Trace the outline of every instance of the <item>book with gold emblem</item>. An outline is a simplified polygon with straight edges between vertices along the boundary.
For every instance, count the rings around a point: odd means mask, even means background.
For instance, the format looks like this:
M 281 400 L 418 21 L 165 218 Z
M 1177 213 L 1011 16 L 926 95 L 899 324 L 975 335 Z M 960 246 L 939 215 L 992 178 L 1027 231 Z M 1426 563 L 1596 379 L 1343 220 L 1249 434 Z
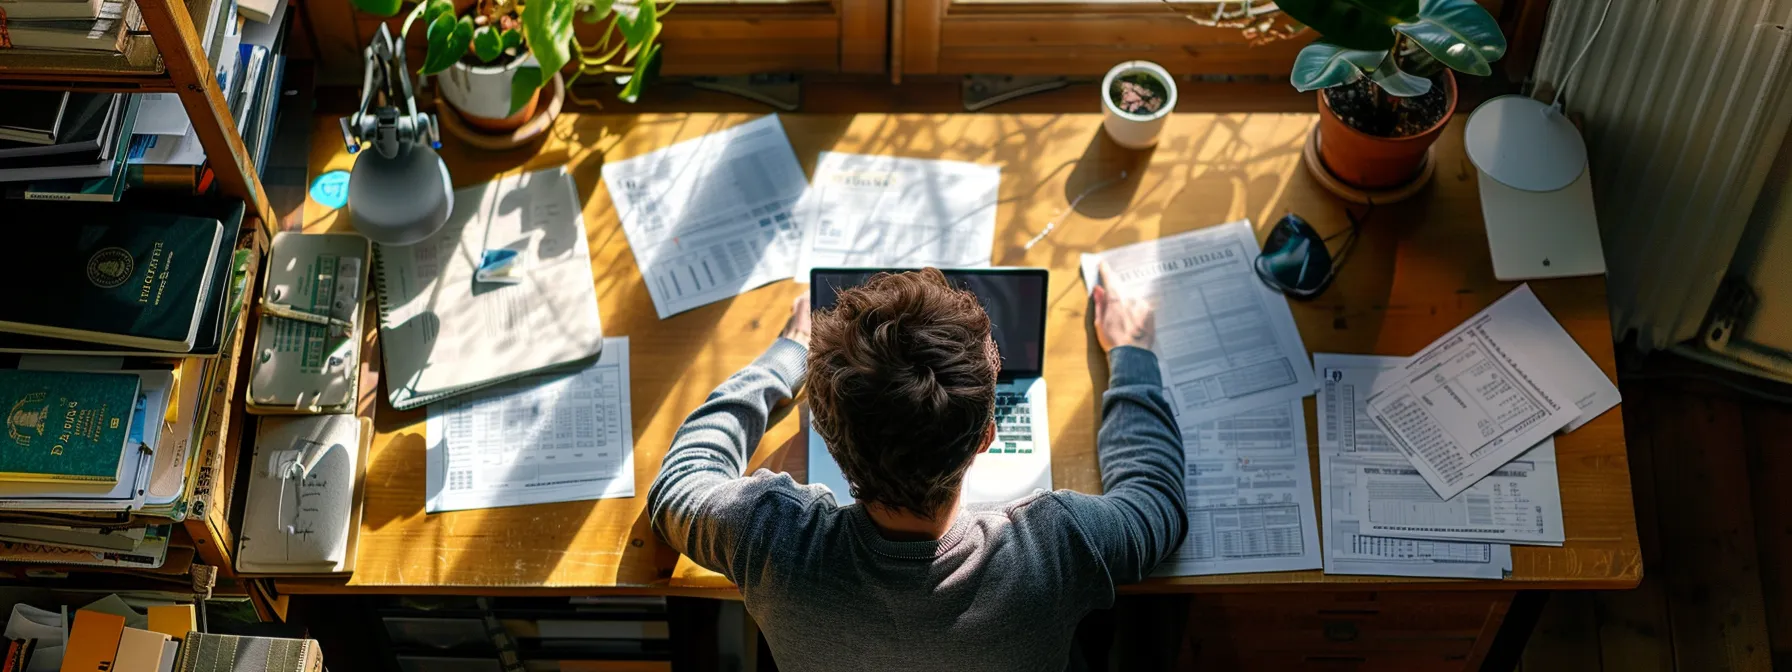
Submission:
M 141 378 L 135 374 L 0 370 L 0 407 L 5 409 L 6 436 L 0 439 L 0 480 L 87 483 L 116 483 L 136 412 Z
M 0 331 L 100 343 L 181 354 L 193 350 L 215 273 L 223 228 L 218 219 L 138 210 L 126 204 L 49 203 L 55 208 L 36 208 L 21 202 L 17 221 L 40 223 L 10 230 L 9 248 L 17 253 L 7 266 L 13 281 L 0 290 Z

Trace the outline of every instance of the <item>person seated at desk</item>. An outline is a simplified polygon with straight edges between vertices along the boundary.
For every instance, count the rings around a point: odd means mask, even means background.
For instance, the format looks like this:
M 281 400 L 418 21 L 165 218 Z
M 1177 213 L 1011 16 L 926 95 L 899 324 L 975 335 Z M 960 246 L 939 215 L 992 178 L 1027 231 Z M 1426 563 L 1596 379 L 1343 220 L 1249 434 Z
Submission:
M 835 308 L 811 319 L 806 299 L 799 299 L 782 336 L 760 358 L 719 386 L 679 429 L 647 497 L 654 527 L 672 547 L 737 584 L 782 670 L 1042 670 L 1081 666 L 1071 655 L 1074 630 L 1090 609 L 1112 607 L 1118 585 L 1142 580 L 1182 542 L 1186 527 L 1181 435 L 1163 391 L 1154 353 L 1151 308 L 1095 288 L 1097 339 L 1108 354 L 1110 374 L 1097 441 L 1104 495 L 1042 491 L 1008 504 L 959 507 L 960 483 L 974 457 L 990 447 L 999 360 L 988 317 L 974 295 L 951 287 L 939 270 L 884 275 L 840 294 Z M 741 473 L 775 406 L 788 400 L 804 383 L 807 374 L 813 421 L 839 463 L 859 503 L 840 507 L 826 486 L 798 484 L 787 473 Z

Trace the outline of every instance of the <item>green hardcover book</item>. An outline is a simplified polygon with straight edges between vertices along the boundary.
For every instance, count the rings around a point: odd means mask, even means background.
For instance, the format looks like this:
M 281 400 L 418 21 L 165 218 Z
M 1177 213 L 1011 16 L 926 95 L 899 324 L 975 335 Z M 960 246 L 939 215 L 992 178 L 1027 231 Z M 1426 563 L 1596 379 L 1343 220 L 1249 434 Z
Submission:
M 0 480 L 65 482 L 116 483 L 137 403 L 141 379 L 134 374 L 0 370 L 0 404 L 5 404 L 8 435 L 0 444 Z
M 202 320 L 215 264 L 229 262 L 229 256 L 216 254 L 223 232 L 218 219 L 139 211 L 126 204 L 40 203 L 23 202 L 8 220 L 30 225 L 8 228 L 9 249 L 14 250 L 13 285 L 0 294 L 0 331 L 68 339 L 176 353 L 191 352 Z

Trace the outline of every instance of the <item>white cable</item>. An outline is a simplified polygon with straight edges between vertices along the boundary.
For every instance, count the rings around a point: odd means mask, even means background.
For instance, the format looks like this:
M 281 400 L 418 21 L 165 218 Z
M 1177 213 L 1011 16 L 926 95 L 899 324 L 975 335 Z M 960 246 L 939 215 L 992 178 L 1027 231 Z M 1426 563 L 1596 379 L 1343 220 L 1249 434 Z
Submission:
M 1614 0 L 1607 0 L 1598 22 L 1581 50 L 1569 67 L 1558 90 L 1553 106 L 1559 110 L 1562 109 L 1572 80 L 1583 60 L 1591 49 L 1603 27 Z

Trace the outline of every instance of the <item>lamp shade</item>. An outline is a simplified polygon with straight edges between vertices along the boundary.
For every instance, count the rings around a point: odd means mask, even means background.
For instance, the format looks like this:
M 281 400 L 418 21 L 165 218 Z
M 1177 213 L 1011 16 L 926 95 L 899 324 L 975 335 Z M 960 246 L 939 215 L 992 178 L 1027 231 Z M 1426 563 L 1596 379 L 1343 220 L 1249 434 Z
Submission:
M 443 226 L 452 210 L 453 195 L 448 170 L 439 155 L 427 145 L 405 143 L 393 157 L 387 158 L 372 150 L 359 152 L 350 176 L 347 203 L 353 225 L 362 234 L 376 243 L 401 246 L 414 244 L 430 237 Z

